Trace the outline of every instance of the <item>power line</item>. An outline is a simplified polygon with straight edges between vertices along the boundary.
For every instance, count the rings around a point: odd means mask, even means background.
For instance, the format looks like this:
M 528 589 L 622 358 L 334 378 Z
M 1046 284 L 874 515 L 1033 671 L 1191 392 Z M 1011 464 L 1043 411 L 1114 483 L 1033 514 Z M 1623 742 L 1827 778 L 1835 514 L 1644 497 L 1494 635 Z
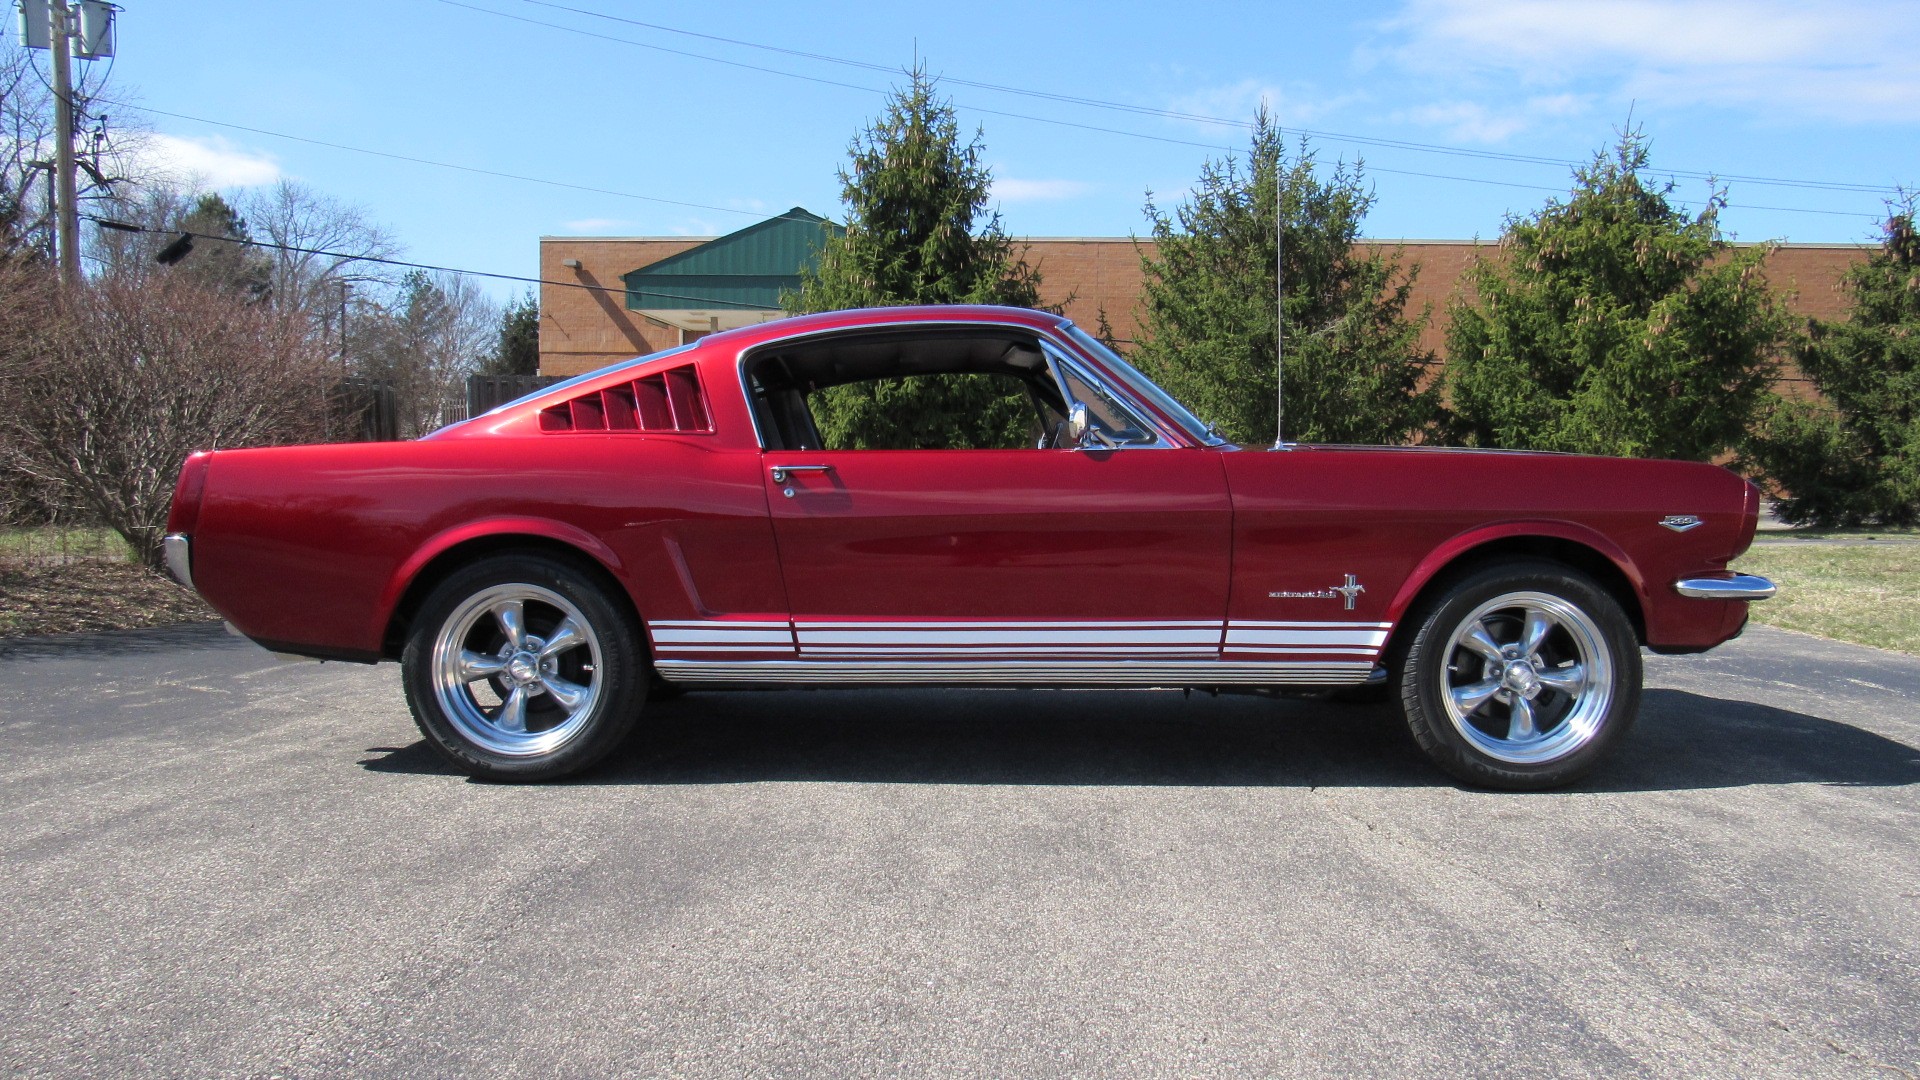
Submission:
M 633 200 L 757 217 L 757 212 L 616 190 L 459 164 L 324 140 L 119 101 L 109 102 L 116 107 L 203 124 L 377 157 L 480 175 Z M 784 214 L 776 216 L 782 220 L 792 217 Z
M 528 4 L 652 30 L 893 75 L 898 69 L 885 65 L 668 26 L 544 0 L 520 0 Z M 1134 114 L 1245 129 L 1253 128 L 1252 122 L 1181 111 L 941 75 L 941 81 L 984 90 Z M 1279 127 L 1279 131 L 1335 141 L 1428 153 L 1574 168 L 1583 163 L 1557 158 L 1312 129 Z M 1832 191 L 1897 195 L 1900 189 L 1893 186 L 1669 169 L 1662 172 L 1691 179 L 1725 179 L 1757 184 Z M 644 42 L 593 34 L 560 24 L 529 19 L 455 0 L 436 0 L 441 3 L 565 31 L 714 62 L 798 78 L 809 77 Z M 867 89 L 829 80 L 815 80 L 838 86 Z M 1044 118 L 1020 117 L 1041 122 L 1054 122 Z
M 381 257 L 309 248 L 266 241 L 201 233 L 185 230 L 157 228 L 89 215 L 88 219 L 105 228 L 123 232 L 166 235 L 335 258 L 343 263 L 362 262 L 470 276 L 626 295 L 628 289 L 541 278 L 474 270 Z M 689 301 L 707 307 L 760 310 L 738 302 L 664 292 L 649 287 L 648 294 Z
M 281 139 L 409 163 L 613 197 L 759 218 L 760 213 L 755 211 L 642 194 L 460 164 L 303 136 L 121 101 L 101 100 L 115 107 Z M 988 109 L 975 111 L 1175 144 L 1236 153 L 1238 148 Z M 1389 168 L 1369 165 L 1363 171 L 1556 193 L 1566 192 L 1562 187 Z M 1728 208 L 1763 210 L 1880 220 L 1879 214 L 1806 208 L 1727 204 Z M 764 220 L 808 220 L 781 213 Z M 1695 201 L 1674 199 L 1682 205 L 1698 205 Z

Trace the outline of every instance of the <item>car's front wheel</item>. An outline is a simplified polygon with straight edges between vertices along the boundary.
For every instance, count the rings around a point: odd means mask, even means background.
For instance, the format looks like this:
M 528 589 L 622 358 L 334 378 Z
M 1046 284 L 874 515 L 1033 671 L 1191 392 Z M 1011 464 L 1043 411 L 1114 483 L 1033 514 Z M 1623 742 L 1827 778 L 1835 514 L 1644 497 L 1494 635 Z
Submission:
M 1400 669 L 1400 695 L 1412 736 L 1442 769 L 1469 783 L 1511 790 L 1538 790 L 1567 784 L 1586 774 L 1624 737 L 1637 712 L 1641 686 L 1641 664 L 1635 632 L 1617 601 L 1588 577 L 1557 563 L 1529 562 L 1485 568 L 1458 581 L 1427 609 Z
M 591 576 L 566 561 L 529 553 L 493 556 L 457 570 L 432 591 L 416 616 L 402 659 L 406 698 L 417 724 L 431 745 L 452 763 L 472 775 L 501 781 L 550 780 L 589 767 L 619 745 L 631 730 L 645 701 L 649 675 L 634 617 Z

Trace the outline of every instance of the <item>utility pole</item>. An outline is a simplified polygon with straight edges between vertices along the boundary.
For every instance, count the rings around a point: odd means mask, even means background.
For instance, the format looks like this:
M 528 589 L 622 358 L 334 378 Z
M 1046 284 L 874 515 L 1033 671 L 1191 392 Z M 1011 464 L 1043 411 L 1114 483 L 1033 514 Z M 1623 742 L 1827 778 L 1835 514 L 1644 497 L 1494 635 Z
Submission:
M 51 0 L 51 38 L 55 123 L 56 232 L 61 281 L 70 289 L 80 282 L 77 193 L 73 144 L 74 120 L 71 69 L 71 43 L 74 32 L 73 14 L 66 0 Z
M 20 44 L 25 48 L 50 50 L 55 130 L 55 154 L 50 176 L 58 264 L 63 285 L 73 287 L 81 281 L 79 253 L 78 202 L 74 145 L 75 113 L 72 62 L 76 57 L 75 42 L 79 43 L 77 58 L 89 60 L 114 56 L 115 14 L 119 9 L 109 0 L 14 0 L 19 10 Z

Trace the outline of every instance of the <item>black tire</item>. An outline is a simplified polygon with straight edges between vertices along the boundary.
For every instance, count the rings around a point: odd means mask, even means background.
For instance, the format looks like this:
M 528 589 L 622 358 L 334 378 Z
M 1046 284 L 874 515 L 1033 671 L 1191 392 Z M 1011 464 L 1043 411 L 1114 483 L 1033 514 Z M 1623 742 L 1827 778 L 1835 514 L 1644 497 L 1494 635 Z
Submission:
M 1588 577 L 1562 564 L 1531 560 L 1484 567 L 1465 575 L 1412 615 L 1418 629 L 1399 666 L 1399 695 L 1410 733 L 1423 752 L 1443 770 L 1467 784 L 1506 790 L 1543 790 L 1567 785 L 1589 773 L 1626 735 L 1636 717 L 1641 690 L 1642 670 L 1637 635 L 1618 602 Z M 1535 650 L 1527 651 L 1528 632 L 1542 625 Z
M 523 782 L 550 780 L 579 772 L 599 762 L 623 742 L 637 722 L 653 677 L 637 621 L 625 602 L 607 595 L 608 586 L 584 568 L 548 555 L 528 552 L 493 555 L 457 570 L 435 588 L 414 618 L 402 657 L 403 683 L 409 708 L 426 741 L 456 767 L 473 776 L 498 781 Z M 521 631 L 518 648 L 506 632 L 501 609 L 512 609 Z M 476 675 L 477 666 L 456 667 L 460 655 L 500 667 L 494 674 Z M 543 639 L 543 634 L 581 642 L 547 656 L 541 649 L 563 645 Z M 586 635 L 558 635 L 569 617 L 584 623 Z M 508 717 L 509 699 L 517 691 L 521 707 Z M 572 698 L 578 707 L 569 712 L 562 697 Z

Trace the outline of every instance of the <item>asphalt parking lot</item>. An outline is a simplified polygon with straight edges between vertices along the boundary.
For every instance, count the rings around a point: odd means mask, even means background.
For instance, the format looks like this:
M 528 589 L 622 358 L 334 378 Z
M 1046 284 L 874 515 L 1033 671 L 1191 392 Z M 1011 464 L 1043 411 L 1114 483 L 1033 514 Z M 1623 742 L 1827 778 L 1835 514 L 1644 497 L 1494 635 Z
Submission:
M 393 668 L 281 663 L 212 627 L 27 642 L 0 649 L 1 814 L 0 1069 L 9 1074 L 962 1076 L 1457 1075 L 1920 1076 L 1920 661 L 1761 628 L 1707 657 L 1651 659 L 1643 718 L 1622 757 L 1577 791 L 1495 795 L 1452 786 L 1415 756 L 1388 713 L 1321 704 L 1144 692 L 839 692 L 694 695 L 665 707 L 614 765 L 576 783 L 535 788 L 473 784 L 441 767 L 410 726 Z

